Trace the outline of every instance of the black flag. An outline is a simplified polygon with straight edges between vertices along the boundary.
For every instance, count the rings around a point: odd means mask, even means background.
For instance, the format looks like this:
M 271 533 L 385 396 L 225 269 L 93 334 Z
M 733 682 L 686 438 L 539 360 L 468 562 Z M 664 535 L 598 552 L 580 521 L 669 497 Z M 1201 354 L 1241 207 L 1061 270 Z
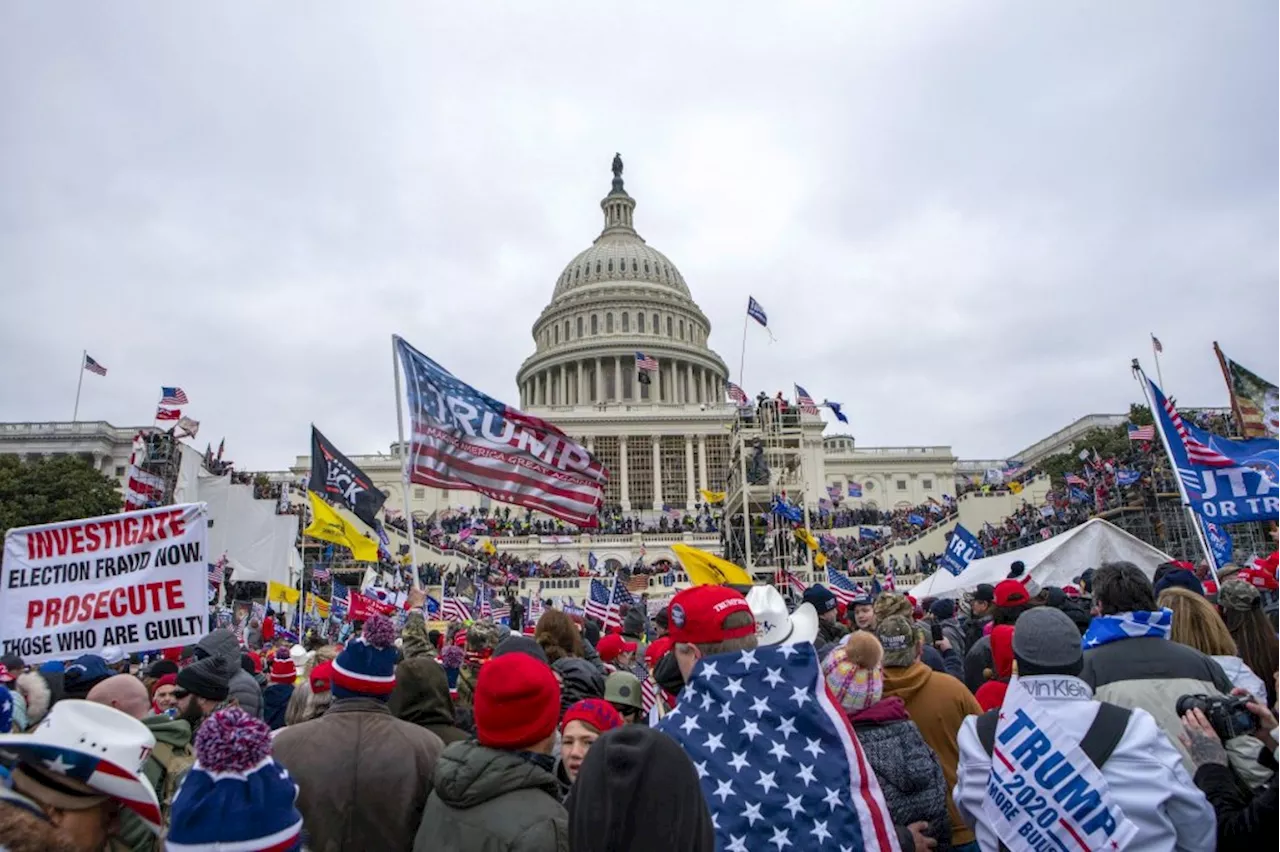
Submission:
M 378 528 L 377 515 L 388 495 L 375 487 L 367 475 L 347 458 L 313 426 L 312 437 L 309 489 L 331 500 L 347 506 L 361 521 L 374 528 Z

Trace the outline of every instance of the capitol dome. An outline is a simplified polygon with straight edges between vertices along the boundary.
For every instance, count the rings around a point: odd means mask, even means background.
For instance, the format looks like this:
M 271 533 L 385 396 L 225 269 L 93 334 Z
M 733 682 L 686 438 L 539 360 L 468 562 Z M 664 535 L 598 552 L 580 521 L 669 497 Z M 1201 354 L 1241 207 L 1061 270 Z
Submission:
M 689 287 L 673 261 L 647 244 L 635 229 L 633 218 L 636 202 L 624 189 L 621 157 L 614 156 L 612 189 L 600 203 L 605 226 L 593 243 L 569 262 L 556 281 L 551 300 L 533 326 L 536 352 L 524 362 L 517 376 L 523 408 L 559 408 L 613 403 L 717 406 L 725 404 L 726 365 L 707 345 L 711 324 L 692 298 Z M 637 370 L 637 353 L 657 362 L 657 370 Z

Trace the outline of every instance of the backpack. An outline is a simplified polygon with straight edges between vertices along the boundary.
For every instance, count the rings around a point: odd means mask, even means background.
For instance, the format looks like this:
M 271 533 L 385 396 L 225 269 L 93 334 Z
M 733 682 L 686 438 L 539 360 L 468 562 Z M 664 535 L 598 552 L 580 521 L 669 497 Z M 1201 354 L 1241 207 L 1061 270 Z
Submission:
M 190 744 L 178 749 L 167 743 L 157 741 L 149 758 L 156 761 L 161 769 L 161 776 L 157 784 L 157 792 L 164 821 L 167 825 L 169 810 L 175 793 L 187 773 L 195 763 L 195 754 Z
M 1096 717 L 1079 743 L 1081 749 L 1099 771 L 1121 741 L 1131 716 L 1131 710 L 1101 701 Z M 992 755 L 998 721 L 999 707 L 978 716 L 975 727 L 978 739 L 988 757 Z M 1007 847 L 1001 842 L 999 847 L 1002 852 L 1007 852 Z

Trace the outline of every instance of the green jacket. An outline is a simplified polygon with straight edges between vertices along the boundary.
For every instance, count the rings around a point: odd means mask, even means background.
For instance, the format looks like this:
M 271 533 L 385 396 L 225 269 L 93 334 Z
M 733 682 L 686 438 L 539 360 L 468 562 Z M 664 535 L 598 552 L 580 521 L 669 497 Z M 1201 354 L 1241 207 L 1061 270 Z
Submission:
M 191 747 L 192 733 L 188 722 L 163 715 L 150 715 L 141 720 L 155 738 L 157 745 L 168 746 L 177 757 L 188 756 L 188 762 L 194 762 L 194 754 Z M 117 837 L 124 846 L 136 852 L 149 852 L 162 848 L 157 838 L 133 811 L 121 808 Z M 171 790 L 176 790 L 181 777 L 166 785 L 166 768 L 159 756 L 153 751 L 143 766 L 143 772 L 157 793 L 163 812 L 167 814 L 169 802 L 165 801 L 166 786 Z
M 468 734 L 455 726 L 455 709 L 449 693 L 448 680 L 443 668 L 431 657 L 419 656 L 403 660 L 396 668 L 396 682 L 388 702 L 388 709 L 397 718 L 423 727 L 439 736 L 445 745 L 468 738 Z
M 414 844 L 414 852 L 433 852 L 442 848 L 457 852 L 569 852 L 567 814 L 558 797 L 559 791 L 555 776 L 518 754 L 487 748 L 470 739 L 453 743 L 445 749 L 437 763 L 433 785 Z

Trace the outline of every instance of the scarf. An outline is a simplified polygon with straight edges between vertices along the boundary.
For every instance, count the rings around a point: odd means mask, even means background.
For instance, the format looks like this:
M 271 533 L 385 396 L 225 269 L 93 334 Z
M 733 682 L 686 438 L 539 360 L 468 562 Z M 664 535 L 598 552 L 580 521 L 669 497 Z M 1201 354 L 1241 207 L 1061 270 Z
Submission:
M 1164 639 L 1170 639 L 1173 611 L 1167 608 L 1156 611 L 1145 611 L 1125 612 L 1107 616 L 1098 616 L 1093 618 L 1082 640 L 1082 648 L 1086 650 L 1106 644 L 1130 638 L 1152 637 Z

